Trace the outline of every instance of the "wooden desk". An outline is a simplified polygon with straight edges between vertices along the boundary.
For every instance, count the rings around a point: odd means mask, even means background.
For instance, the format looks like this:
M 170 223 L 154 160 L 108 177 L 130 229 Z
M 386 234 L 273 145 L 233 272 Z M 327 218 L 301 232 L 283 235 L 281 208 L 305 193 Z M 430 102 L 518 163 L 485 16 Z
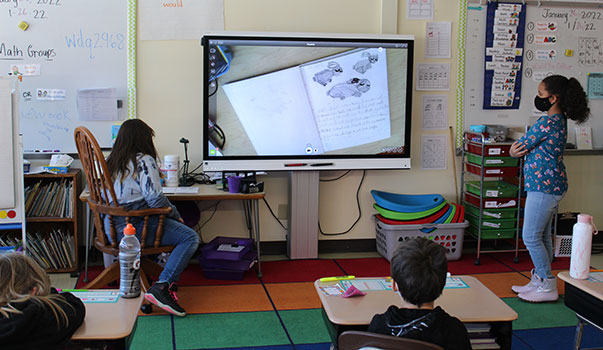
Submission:
M 435 305 L 440 306 L 449 314 L 458 318 L 464 323 L 475 322 L 491 323 L 492 331 L 502 349 L 511 349 L 511 322 L 518 318 L 518 314 L 473 276 L 454 276 L 462 278 L 469 288 L 449 289 L 444 289 L 443 294 L 436 300 Z M 364 297 L 343 298 L 339 296 L 327 296 L 318 287 L 335 284 L 332 282 L 321 283 L 318 279 L 314 284 L 323 307 L 323 316 L 331 334 L 334 344 L 338 337 L 343 331 L 352 329 L 365 330 L 375 314 L 384 313 L 390 305 L 401 306 L 401 297 L 393 291 L 369 291 Z
M 603 283 L 591 282 L 587 280 L 580 280 L 571 278 L 568 270 L 558 273 L 558 277 L 565 282 L 565 305 L 577 313 L 578 322 L 576 329 L 574 349 L 580 349 L 581 339 L 584 323 L 587 322 L 603 332 L 603 313 L 600 311 L 603 310 Z
M 258 277 L 262 277 L 261 268 L 260 239 L 259 202 L 259 200 L 265 197 L 265 192 L 247 194 L 241 193 L 231 193 L 223 191 L 217 189 L 215 185 L 202 185 L 196 184 L 192 186 L 200 189 L 197 193 L 165 193 L 166 197 L 172 202 L 181 201 L 226 200 L 242 200 L 244 205 L 244 210 L 250 237 L 255 240 L 258 257 Z M 91 234 L 90 210 L 87 207 L 86 214 L 86 223 L 87 227 L 86 242 L 85 273 L 84 281 L 87 281 L 88 253 Z M 87 189 L 80 194 L 80 200 L 87 203 L 89 193 Z
M 116 303 L 85 303 L 86 315 L 83 323 L 74 334 L 72 337 L 72 341 L 78 344 L 101 343 L 111 349 L 126 349 L 136 325 L 138 313 L 143 300 L 143 294 L 137 298 L 129 299 L 120 297 Z

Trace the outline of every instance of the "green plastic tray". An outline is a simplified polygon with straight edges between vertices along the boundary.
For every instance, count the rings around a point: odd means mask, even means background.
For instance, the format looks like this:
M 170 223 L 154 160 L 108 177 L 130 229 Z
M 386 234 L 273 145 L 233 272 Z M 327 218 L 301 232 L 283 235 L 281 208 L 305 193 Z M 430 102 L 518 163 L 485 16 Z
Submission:
M 482 216 L 481 225 L 482 229 L 513 229 L 516 227 L 517 219 L 513 218 L 509 219 L 504 219 L 488 218 Z M 469 214 L 466 217 L 469 222 L 474 226 L 478 226 L 479 220 L 479 216 L 474 216 Z
M 517 214 L 517 208 L 499 208 L 501 209 L 493 208 L 483 208 L 482 211 L 483 218 L 505 219 L 516 218 Z M 479 217 L 480 213 L 480 209 L 479 208 L 465 202 L 465 207 L 466 213 Z
M 420 212 L 408 213 L 392 211 L 381 207 L 375 203 L 372 206 L 384 217 L 388 219 L 399 220 L 414 220 L 422 218 L 432 214 L 438 211 L 445 206 L 447 202 L 445 200 L 443 203 L 434 208 L 424 211 Z
M 483 186 L 483 197 L 496 198 L 500 197 L 503 198 L 511 198 L 517 196 L 518 187 L 517 185 L 513 185 L 503 181 L 484 181 Z M 474 194 L 478 196 L 480 195 L 480 181 L 467 181 L 465 186 L 467 191 Z
M 485 157 L 484 162 L 484 167 L 506 167 L 517 166 L 519 162 L 519 158 L 509 157 Z M 467 161 L 474 164 L 481 165 L 482 163 L 482 156 L 478 155 L 467 153 Z
M 481 239 L 509 239 L 514 237 L 517 229 L 481 229 Z M 470 234 L 476 238 L 478 237 L 478 228 L 470 224 L 467 230 Z

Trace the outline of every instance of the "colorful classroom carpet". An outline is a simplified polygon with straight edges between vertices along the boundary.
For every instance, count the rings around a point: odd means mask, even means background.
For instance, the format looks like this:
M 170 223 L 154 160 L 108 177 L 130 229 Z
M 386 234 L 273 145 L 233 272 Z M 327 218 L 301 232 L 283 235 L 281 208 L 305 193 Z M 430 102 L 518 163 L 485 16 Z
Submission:
M 185 318 L 174 317 L 156 308 L 151 315 L 140 314 L 130 349 L 137 350 L 247 349 L 292 350 L 329 349 L 331 341 L 321 314 L 321 304 L 313 286 L 313 281 L 324 276 L 354 275 L 360 277 L 379 277 L 389 275 L 389 262 L 383 258 L 363 258 L 359 259 L 325 259 L 263 262 L 262 266 L 263 278 L 258 278 L 253 271 L 248 271 L 242 281 L 226 281 L 206 279 L 198 265 L 190 265 L 181 276 L 178 293 L 179 301 L 189 314 Z M 460 260 L 449 262 L 449 270 L 452 274 L 474 276 L 501 298 L 518 313 L 519 317 L 513 324 L 512 349 L 572 349 L 575 327 L 577 320 L 575 314 L 565 306 L 562 296 L 556 303 L 532 304 L 520 301 L 510 289 L 512 285 L 528 283 L 532 266 L 528 254 L 522 252 L 518 263 L 513 263 L 513 254 L 484 254 L 480 257 L 481 265 L 474 266 L 475 254 L 463 255 Z M 603 347 L 603 333 L 586 325 L 581 346 L 586 348 Z M 553 264 L 554 274 L 569 267 L 569 258 L 557 258 Z M 93 266 L 88 274 L 90 278 L 97 276 L 101 269 Z M 559 291 L 563 294 L 563 284 L 558 282 Z

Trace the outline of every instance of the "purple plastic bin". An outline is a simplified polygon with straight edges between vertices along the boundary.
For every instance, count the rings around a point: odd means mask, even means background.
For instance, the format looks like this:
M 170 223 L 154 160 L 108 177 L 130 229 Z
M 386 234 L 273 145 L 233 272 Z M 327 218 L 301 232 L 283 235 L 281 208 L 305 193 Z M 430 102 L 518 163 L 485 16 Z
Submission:
M 206 269 L 219 269 L 236 270 L 245 271 L 250 269 L 257 261 L 257 252 L 254 250 L 249 250 L 247 254 L 239 260 L 209 259 L 202 255 L 199 258 L 200 267 L 205 270 Z
M 232 237 L 216 237 L 211 241 L 200 249 L 204 259 L 236 260 L 242 259 L 252 248 L 254 243 L 253 239 L 240 238 Z M 224 251 L 220 251 L 216 250 L 223 244 L 236 244 L 244 247 L 241 251 L 237 252 Z

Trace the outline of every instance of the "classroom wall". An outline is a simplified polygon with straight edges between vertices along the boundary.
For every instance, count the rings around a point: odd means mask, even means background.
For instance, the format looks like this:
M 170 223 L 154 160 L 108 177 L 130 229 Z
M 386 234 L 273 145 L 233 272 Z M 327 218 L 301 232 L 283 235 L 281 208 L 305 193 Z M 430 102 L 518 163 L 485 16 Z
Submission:
M 225 0 L 225 30 L 307 32 L 380 33 L 381 29 L 396 26 L 398 34 L 415 34 L 415 62 L 449 62 L 451 66 L 451 90 L 447 91 L 449 124 L 455 126 L 455 89 L 456 85 L 459 0 L 435 0 L 434 21 L 452 21 L 452 59 L 424 59 L 425 21 L 410 21 L 406 19 L 406 0 L 308 0 L 304 1 L 284 0 Z M 194 167 L 201 162 L 202 132 L 202 60 L 199 40 L 173 41 L 139 41 L 137 68 L 137 116 L 149 123 L 156 131 L 156 144 L 161 157 L 166 154 L 179 154 L 183 160 L 183 147 L 178 141 L 182 136 L 190 139 L 189 156 Z M 413 120 L 411 151 L 412 170 L 393 170 L 367 171 L 359 196 L 362 218 L 351 232 L 345 235 L 329 237 L 321 236 L 320 239 L 362 239 L 375 237 L 371 189 L 403 193 L 439 193 L 454 202 L 456 195 L 450 152 L 448 148 L 448 170 L 420 170 L 420 138 L 422 134 L 420 108 L 422 92 L 415 92 L 413 99 Z M 339 181 L 320 183 L 320 221 L 323 231 L 333 233 L 347 230 L 357 217 L 356 191 L 362 177 L 362 171 L 353 171 Z M 603 173 L 603 163 L 600 156 L 567 156 L 570 191 L 562 203 L 561 210 L 583 210 L 603 219 L 603 210 L 594 193 L 603 193 L 597 174 Z M 218 235 L 240 235 L 246 233 L 241 202 L 220 202 L 214 217 L 202 228 L 202 237 L 206 242 Z M 286 172 L 275 172 L 261 178 L 265 183 L 266 199 L 275 212 L 288 202 L 288 180 Z M 262 241 L 284 241 L 286 231 L 273 219 L 265 205 L 261 202 L 260 209 Z M 389 7 L 397 5 L 398 16 L 382 16 L 382 5 Z M 342 175 L 343 171 L 323 171 L 320 176 L 326 179 Z M 202 221 L 210 217 L 214 209 L 210 208 L 202 213 Z M 214 203 L 202 203 L 199 207 L 206 208 Z M 447 130 L 438 133 L 449 134 Z

